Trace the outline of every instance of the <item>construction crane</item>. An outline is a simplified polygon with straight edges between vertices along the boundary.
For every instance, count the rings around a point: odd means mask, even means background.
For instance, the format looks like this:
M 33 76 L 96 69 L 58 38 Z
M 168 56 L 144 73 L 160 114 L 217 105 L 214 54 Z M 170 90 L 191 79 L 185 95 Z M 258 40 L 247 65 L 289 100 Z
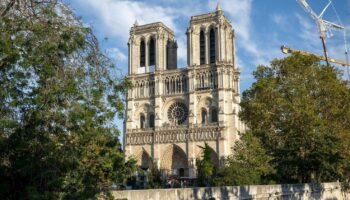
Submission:
M 323 16 L 328 7 L 332 4 L 332 0 L 328 0 L 328 3 L 318 16 L 317 14 L 316 14 L 305 0 L 297 0 L 298 2 L 309 15 L 315 20 L 319 30 L 321 41 L 322 39 L 322 43 L 324 52 L 324 58 L 328 65 L 329 63 L 329 62 L 327 50 L 325 40 L 328 32 L 329 34 L 331 36 L 330 30 L 331 28 L 340 30 L 344 30 L 345 29 L 344 26 L 339 25 L 322 19 Z
M 339 64 L 345 67 L 350 67 L 350 64 L 342 61 L 331 58 L 327 58 L 325 56 L 320 55 L 305 51 L 301 50 L 295 50 L 288 47 L 284 45 L 281 46 L 281 51 L 285 54 L 287 54 L 297 52 L 303 55 L 313 55 L 317 57 L 321 60 L 325 60 L 326 62 L 326 59 L 328 59 L 328 62 Z

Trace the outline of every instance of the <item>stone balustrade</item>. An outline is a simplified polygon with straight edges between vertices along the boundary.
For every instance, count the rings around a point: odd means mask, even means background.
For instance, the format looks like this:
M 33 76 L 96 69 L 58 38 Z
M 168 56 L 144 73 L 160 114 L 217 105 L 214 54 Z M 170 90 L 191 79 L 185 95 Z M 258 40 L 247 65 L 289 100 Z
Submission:
M 128 129 L 126 133 L 126 145 L 135 144 L 141 144 L 164 143 L 171 143 L 191 141 L 214 141 L 221 138 L 221 131 L 223 127 L 212 125 L 207 125 L 207 126 L 187 128 L 186 126 L 181 127 L 177 127 L 177 129 L 173 129 L 172 127 L 166 127 L 155 129 Z

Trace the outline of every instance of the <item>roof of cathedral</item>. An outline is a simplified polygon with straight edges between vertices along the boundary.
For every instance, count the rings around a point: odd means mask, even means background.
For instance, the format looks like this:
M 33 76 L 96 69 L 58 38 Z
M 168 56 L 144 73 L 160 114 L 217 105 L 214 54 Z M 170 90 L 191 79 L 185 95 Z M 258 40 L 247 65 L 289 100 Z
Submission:
M 220 5 L 221 4 L 218 4 L 215 11 L 213 12 L 202 14 L 194 16 L 191 17 L 191 21 L 190 22 L 191 24 L 195 24 L 200 23 L 207 22 L 215 20 L 221 20 L 221 19 L 225 21 L 225 22 L 231 26 L 230 22 L 226 16 L 225 16 L 223 11 Z
M 163 23 L 161 22 L 157 22 L 141 25 L 138 24 L 137 20 L 136 20 L 133 27 L 131 27 L 131 31 L 135 33 L 140 33 L 154 29 L 154 30 L 158 30 L 156 29 L 161 28 L 168 32 L 169 34 L 174 35 L 174 34 L 173 30 L 172 30 Z

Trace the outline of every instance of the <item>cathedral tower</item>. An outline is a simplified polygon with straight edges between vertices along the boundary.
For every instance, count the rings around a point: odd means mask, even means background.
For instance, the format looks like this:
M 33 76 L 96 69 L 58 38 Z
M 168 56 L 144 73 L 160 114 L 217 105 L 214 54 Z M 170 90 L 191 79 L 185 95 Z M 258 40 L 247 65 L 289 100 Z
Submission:
M 151 72 L 155 72 L 156 70 L 175 69 L 177 68 L 177 44 L 174 39 L 174 35 L 173 31 L 160 22 L 139 26 L 136 21 L 130 32 L 130 36 L 128 44 L 129 48 L 129 75 L 139 74 Z
M 187 32 L 188 67 L 177 69 L 176 57 L 177 46 L 173 32 L 161 22 L 143 25 L 136 24 L 131 28 L 129 43 L 129 78 L 134 86 L 128 91 L 126 116 L 124 134 L 124 149 L 127 157 L 132 156 L 136 158 L 140 167 L 146 170 L 153 167 L 160 169 L 164 175 L 175 174 L 184 177 L 196 177 L 196 158 L 200 158 L 202 150 L 200 147 L 206 143 L 212 148 L 212 159 L 217 166 L 221 166 L 225 157 L 232 153 L 231 149 L 238 136 L 238 131 L 242 131 L 244 127 L 238 118 L 239 104 L 240 100 L 239 93 L 239 72 L 237 66 L 235 66 L 234 33 L 230 23 L 219 6 L 215 12 L 192 17 Z

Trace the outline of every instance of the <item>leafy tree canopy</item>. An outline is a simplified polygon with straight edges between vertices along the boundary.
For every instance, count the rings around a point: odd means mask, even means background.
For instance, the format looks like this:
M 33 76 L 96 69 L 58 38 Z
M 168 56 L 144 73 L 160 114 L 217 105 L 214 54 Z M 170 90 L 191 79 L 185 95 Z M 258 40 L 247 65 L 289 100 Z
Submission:
M 261 143 L 259 139 L 253 135 L 250 131 L 240 134 L 240 140 L 236 141 L 235 145 L 233 149 L 233 154 L 226 159 L 225 166 L 220 168 L 214 180 L 215 185 L 223 186 L 228 185 L 241 185 L 264 184 L 269 183 L 269 177 L 274 171 L 273 167 L 270 163 L 273 158 L 267 154 Z
M 199 147 L 202 148 L 202 158 L 196 160 L 197 172 L 197 181 L 199 186 L 210 186 L 212 183 L 212 176 L 214 175 L 215 171 L 215 166 L 213 161 L 212 156 L 213 151 L 207 143 L 205 143 L 205 147 Z
M 113 121 L 116 114 L 122 116 L 124 107 L 123 100 L 123 94 L 129 84 L 127 80 L 119 79 L 113 75 L 115 71 L 110 61 L 101 51 L 97 41 L 91 30 L 83 25 L 70 9 L 59 0 L 2 0 L 0 4 L 0 153 L 0 199 L 87 199 L 96 198 L 98 194 L 107 193 L 108 189 L 112 184 L 119 185 L 123 184 L 126 178 L 131 175 L 135 167 L 135 162 L 131 160 L 125 164 L 118 138 L 119 132 Z
M 271 62 L 271 67 L 259 66 L 254 73 L 256 81 L 251 87 L 243 93 L 240 116 L 250 129 L 254 136 L 258 137 L 262 145 L 273 158 L 272 162 L 276 167 L 276 175 L 275 180 L 282 183 L 334 181 L 344 178 L 349 168 L 350 154 L 350 91 L 348 83 L 342 80 L 340 72 L 333 67 L 322 65 L 316 57 L 294 54 L 283 59 L 277 59 Z

